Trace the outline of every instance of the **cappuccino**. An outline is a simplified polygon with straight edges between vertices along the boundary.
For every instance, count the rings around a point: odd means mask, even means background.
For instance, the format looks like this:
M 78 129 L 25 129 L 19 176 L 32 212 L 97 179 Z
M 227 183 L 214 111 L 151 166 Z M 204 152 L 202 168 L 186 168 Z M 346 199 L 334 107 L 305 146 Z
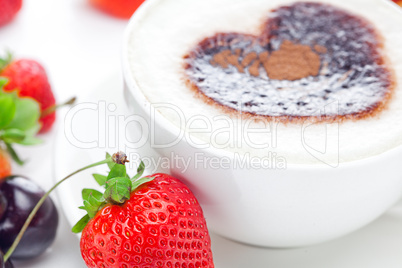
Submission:
M 402 94 L 400 86 L 402 78 L 402 52 L 399 48 L 402 44 L 402 17 L 400 12 L 381 0 L 352 0 L 344 2 L 329 0 L 308 3 L 283 0 L 264 1 L 260 0 L 165 0 L 152 2 L 152 7 L 146 10 L 130 30 L 129 61 L 133 78 L 150 103 L 158 104 L 158 111 L 175 126 L 187 132 L 192 129 L 190 136 L 195 138 L 194 146 L 207 145 L 232 153 L 264 157 L 269 152 L 284 157 L 289 164 L 317 164 L 323 162 L 335 166 L 340 162 L 356 160 L 379 154 L 402 144 Z M 169 109 L 164 109 L 162 103 L 169 104 Z

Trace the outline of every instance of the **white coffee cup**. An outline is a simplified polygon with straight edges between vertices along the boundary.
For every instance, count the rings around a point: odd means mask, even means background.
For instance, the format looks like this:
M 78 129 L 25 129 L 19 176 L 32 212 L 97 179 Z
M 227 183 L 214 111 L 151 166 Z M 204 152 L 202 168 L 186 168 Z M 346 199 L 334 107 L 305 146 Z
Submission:
M 299 141 L 305 154 L 316 160 L 304 163 L 293 161 L 283 163 L 280 155 L 272 154 L 266 156 L 267 166 L 261 161 L 261 157 L 238 158 L 248 154 L 243 152 L 237 154 L 232 151 L 205 145 L 205 140 L 196 136 L 189 135 L 186 126 L 180 127 L 161 112 L 164 108 L 174 110 L 178 107 L 177 103 L 151 103 L 133 74 L 131 63 L 133 57 L 129 52 L 130 41 L 133 27 L 139 27 L 147 13 L 152 11 L 162 0 L 148 0 L 132 17 L 128 26 L 123 46 L 123 71 L 126 101 L 137 115 L 144 119 L 144 124 L 150 137 L 149 143 L 159 157 L 169 159 L 174 162 L 175 157 L 184 163 L 171 163 L 170 172 L 184 181 L 192 190 L 201 204 L 210 230 L 234 240 L 259 246 L 280 247 L 299 247 L 324 242 L 344 235 L 358 229 L 376 219 L 402 196 L 402 147 L 398 145 L 380 152 L 353 160 L 348 159 L 337 161 L 336 148 L 331 150 L 330 158 L 326 159 L 325 153 L 317 153 L 307 140 Z M 328 124 L 323 131 L 325 136 L 328 130 L 338 131 L 339 124 Z M 388 3 L 381 3 L 380 7 L 402 14 Z M 302 137 L 309 125 L 300 125 L 298 134 Z M 186 113 L 182 119 L 179 111 L 178 118 L 187 122 Z M 371 0 L 370 3 L 380 3 L 380 0 Z M 365 1 L 353 0 L 362 3 Z

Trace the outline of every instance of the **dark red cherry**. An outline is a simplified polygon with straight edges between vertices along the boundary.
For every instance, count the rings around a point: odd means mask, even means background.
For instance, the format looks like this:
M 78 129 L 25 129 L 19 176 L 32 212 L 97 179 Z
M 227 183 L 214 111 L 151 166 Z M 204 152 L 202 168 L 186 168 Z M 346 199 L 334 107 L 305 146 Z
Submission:
M 4 195 L 0 193 L 0 221 L 2 220 L 3 216 L 5 213 L 7 205 L 7 201 Z M 0 267 L 1 268 L 1 265 Z
M 44 191 L 34 182 L 24 177 L 18 176 L 9 176 L 0 185 L 0 196 L 3 195 L 7 201 L 6 209 L 0 223 L 0 247 L 3 252 L 6 252 L 12 244 L 25 222 L 28 216 L 37 203 L 44 194 Z M 26 259 L 36 257 L 45 251 L 54 241 L 58 225 L 58 212 L 52 200 L 48 197 L 43 204 L 33 219 L 23 236 L 12 256 L 13 259 Z

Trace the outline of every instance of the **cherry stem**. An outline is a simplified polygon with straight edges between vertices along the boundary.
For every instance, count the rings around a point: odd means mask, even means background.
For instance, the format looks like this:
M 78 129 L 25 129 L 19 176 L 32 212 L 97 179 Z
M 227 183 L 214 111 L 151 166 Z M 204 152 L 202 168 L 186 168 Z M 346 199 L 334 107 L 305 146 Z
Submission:
M 55 188 L 56 188 L 63 182 L 74 175 L 80 172 L 90 168 L 98 166 L 103 164 L 112 163 L 113 161 L 112 157 L 109 157 L 109 158 L 87 166 L 80 169 L 70 174 L 55 184 L 51 189 L 47 191 L 44 195 L 38 202 L 29 215 L 23 226 L 13 243 L 4 256 L 4 262 L 6 262 L 10 257 L 18 245 L 23 235 L 36 214 L 39 209 L 46 199 Z
M 59 104 L 53 105 L 47 108 L 41 112 L 41 118 L 42 118 L 48 115 L 53 113 L 54 112 L 59 108 L 63 106 L 72 105 L 75 103 L 76 99 L 76 97 L 74 97 L 61 104 Z

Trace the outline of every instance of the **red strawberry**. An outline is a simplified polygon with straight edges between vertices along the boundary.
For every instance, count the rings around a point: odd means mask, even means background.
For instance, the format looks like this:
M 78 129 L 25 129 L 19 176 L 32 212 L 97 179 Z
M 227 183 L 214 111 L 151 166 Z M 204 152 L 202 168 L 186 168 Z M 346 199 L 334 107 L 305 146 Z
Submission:
M 398 4 L 398 5 L 402 6 L 402 0 L 394 0 L 392 1 Z
M 89 0 L 90 3 L 97 8 L 111 15 L 122 18 L 130 18 L 131 16 L 135 11 L 145 0 Z
M 30 97 L 38 101 L 42 112 L 46 109 L 55 105 L 55 99 L 52 91 L 44 68 L 36 61 L 28 59 L 20 59 L 10 63 L 1 71 L 0 75 L 9 79 L 9 83 L 4 87 L 5 91 L 10 91 L 18 89 L 20 97 Z M 40 118 L 42 126 L 39 132 L 41 133 L 48 132 L 55 121 L 55 112 L 53 112 Z
M 0 181 L 6 177 L 7 177 L 11 175 L 11 167 L 10 160 L 8 156 L 4 151 L 0 150 Z
M 22 0 L 0 0 L 0 26 L 1 26 L 10 22 L 21 8 L 22 4 Z
M 99 184 L 107 186 L 104 194 L 95 190 L 83 189 L 84 204 L 82 208 L 89 212 L 72 230 L 78 232 L 83 228 L 80 245 L 82 257 L 89 268 L 94 268 L 106 267 L 110 268 L 149 267 L 214 267 L 211 249 L 211 242 L 201 207 L 189 188 L 177 179 L 166 174 L 157 174 L 139 179 L 143 170 L 143 164 L 139 169 L 139 174 L 130 179 L 125 172 L 125 165 L 117 164 L 112 167 L 108 176 L 94 175 Z

